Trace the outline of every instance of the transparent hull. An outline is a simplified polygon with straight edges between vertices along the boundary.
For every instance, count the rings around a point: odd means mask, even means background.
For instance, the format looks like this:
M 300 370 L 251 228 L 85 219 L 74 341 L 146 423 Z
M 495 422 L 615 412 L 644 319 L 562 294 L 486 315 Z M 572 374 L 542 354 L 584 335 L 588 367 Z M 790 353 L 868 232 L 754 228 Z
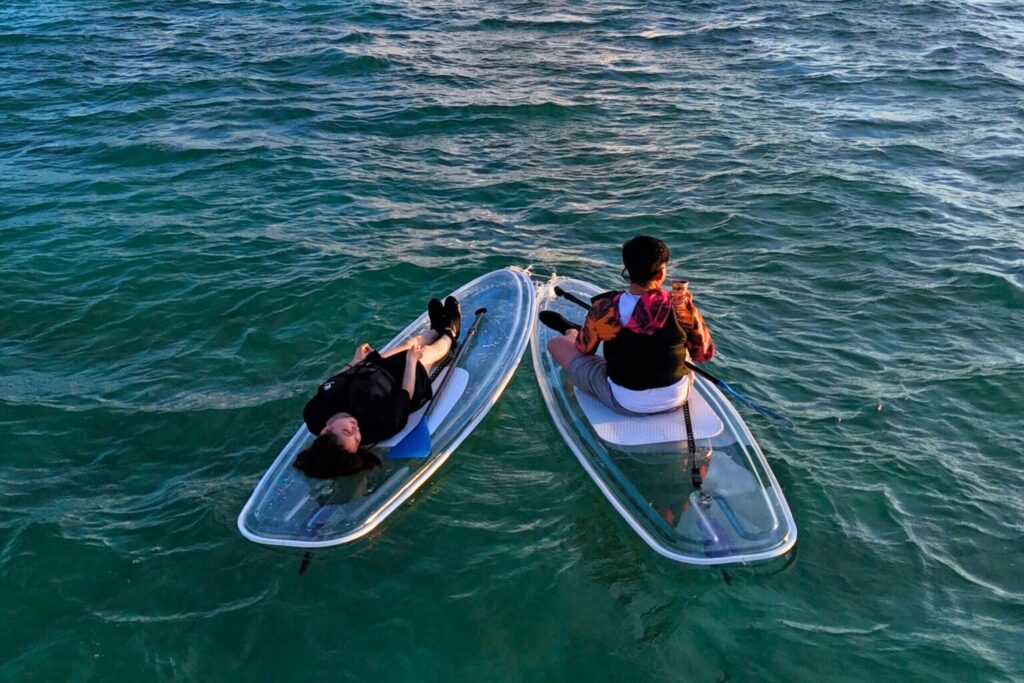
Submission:
M 663 556 L 692 565 L 718 565 L 756 562 L 782 556 L 796 544 L 797 529 L 785 498 L 765 458 L 740 416 L 718 389 L 698 375 L 694 386 L 725 426 L 717 436 L 696 440 L 698 466 L 706 467 L 705 483 L 699 492 L 691 483 L 691 461 L 686 440 L 637 446 L 615 446 L 600 439 L 577 402 L 574 389 L 568 377 L 546 350 L 547 341 L 557 333 L 538 323 L 532 335 L 532 357 L 542 394 L 558 430 L 606 498 L 646 543 Z M 586 300 L 603 291 L 594 285 L 569 278 L 554 277 L 547 283 L 538 286 L 538 311 L 551 310 L 580 323 L 586 314 L 580 306 L 554 295 L 555 285 Z
M 385 459 L 384 467 L 363 474 L 330 481 L 311 480 L 291 466 L 296 454 L 314 439 L 302 425 L 260 481 L 238 517 L 238 529 L 247 538 L 258 543 L 307 548 L 325 547 L 354 541 L 373 530 L 430 478 L 483 418 L 502 393 L 522 358 L 536 315 L 535 289 L 525 270 L 508 268 L 485 274 L 454 292 L 462 303 L 464 332 L 470 328 L 477 308 L 489 309 L 458 363 L 470 375 L 462 397 L 432 435 L 433 452 L 424 459 L 386 460 L 386 448 L 379 452 Z M 385 350 L 428 328 L 425 313 L 389 342 Z

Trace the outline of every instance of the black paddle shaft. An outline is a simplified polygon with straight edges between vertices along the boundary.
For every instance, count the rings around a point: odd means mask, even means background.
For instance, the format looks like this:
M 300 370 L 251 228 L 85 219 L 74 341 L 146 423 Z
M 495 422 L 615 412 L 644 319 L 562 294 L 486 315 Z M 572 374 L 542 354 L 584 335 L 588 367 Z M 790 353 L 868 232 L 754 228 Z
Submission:
M 564 298 L 571 302 L 589 310 L 591 305 L 575 295 L 562 289 L 561 287 L 555 286 L 553 291 L 556 295 Z
M 553 292 L 558 296 L 562 297 L 569 301 L 589 310 L 591 305 L 579 297 L 556 286 Z M 696 372 L 716 385 L 720 387 L 724 382 L 691 362 L 687 361 L 685 363 L 688 368 Z
M 487 312 L 487 308 L 483 307 L 475 310 L 475 318 L 473 324 L 467 332 L 466 338 L 456 351 L 449 366 L 448 371 L 430 400 L 430 404 L 424 414 L 423 419 L 427 419 L 431 414 L 436 403 L 435 399 L 442 393 L 449 380 L 454 374 L 457 365 L 462 353 L 465 349 L 476 332 L 484 314 Z
M 690 369 L 703 377 L 717 387 L 740 401 L 763 416 L 789 427 L 793 427 L 793 422 L 788 418 L 755 402 L 742 394 L 727 383 L 689 361 L 685 361 L 685 365 Z M 555 294 L 589 310 L 590 304 L 557 286 L 553 290 Z

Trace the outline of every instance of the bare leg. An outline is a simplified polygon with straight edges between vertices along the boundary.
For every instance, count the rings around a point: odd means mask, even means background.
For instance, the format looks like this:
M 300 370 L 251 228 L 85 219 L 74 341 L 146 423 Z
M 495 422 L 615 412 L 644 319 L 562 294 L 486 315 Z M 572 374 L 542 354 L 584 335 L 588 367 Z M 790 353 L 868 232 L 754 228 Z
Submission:
M 564 368 L 568 369 L 569 365 L 580 355 L 575 346 L 575 342 L 578 335 L 578 331 L 574 329 L 569 329 L 563 335 L 555 337 L 549 340 L 547 347 L 549 352 L 558 364 Z
M 434 336 L 434 341 L 426 345 L 422 346 L 423 355 L 420 361 L 427 371 L 429 372 L 434 364 L 446 357 L 451 349 L 452 343 L 450 338 L 446 335 L 442 335 L 438 336 L 438 333 L 432 331 L 427 334 Z
M 433 330 L 430 330 L 420 335 L 409 338 L 401 344 L 381 354 L 383 358 L 394 356 L 407 350 L 417 344 L 423 347 L 425 352 L 427 347 L 437 341 L 439 334 Z
M 451 349 L 451 341 L 449 337 L 433 330 L 429 330 L 423 334 L 410 338 L 398 346 L 383 353 L 381 357 L 389 357 L 405 351 L 417 344 L 422 347 L 423 355 L 420 362 L 428 372 L 434 364 L 445 357 Z

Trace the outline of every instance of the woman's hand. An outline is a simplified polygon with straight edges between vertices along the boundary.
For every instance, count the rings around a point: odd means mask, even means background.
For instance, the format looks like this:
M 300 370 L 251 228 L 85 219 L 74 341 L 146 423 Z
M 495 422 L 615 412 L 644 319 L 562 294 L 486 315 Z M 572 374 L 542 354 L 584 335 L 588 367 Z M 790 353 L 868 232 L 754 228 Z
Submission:
M 373 351 L 372 347 L 367 343 L 364 342 L 357 347 L 350 364 L 351 367 L 366 360 Z
M 410 363 L 415 366 L 415 364 L 419 362 L 423 356 L 423 347 L 418 343 L 414 343 L 407 352 L 407 364 Z
M 403 375 L 402 388 L 408 395 L 411 400 L 414 396 L 415 392 L 417 368 L 423 355 L 423 350 L 421 345 L 417 342 L 413 342 L 406 354 L 405 370 Z

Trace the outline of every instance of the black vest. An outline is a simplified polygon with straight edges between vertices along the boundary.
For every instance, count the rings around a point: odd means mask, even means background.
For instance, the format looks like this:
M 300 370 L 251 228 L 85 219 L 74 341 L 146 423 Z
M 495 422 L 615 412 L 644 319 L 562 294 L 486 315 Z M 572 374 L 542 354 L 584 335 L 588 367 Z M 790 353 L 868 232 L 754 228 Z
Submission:
M 662 328 L 650 335 L 633 332 L 625 328 L 625 320 L 621 330 L 614 339 L 603 342 L 609 380 L 620 386 L 632 390 L 643 390 L 669 386 L 681 380 L 689 372 L 685 364 L 690 357 L 686 346 L 686 333 L 678 323 L 674 313 L 670 313 Z M 613 292 L 609 295 L 614 296 L 618 292 Z
M 362 363 L 336 375 L 320 385 L 316 395 L 307 404 L 304 411 L 304 419 L 310 431 L 315 434 L 322 430 L 328 419 L 339 412 L 349 413 L 359 422 L 363 437 L 369 443 L 391 435 L 380 436 L 374 428 L 375 419 L 387 411 L 394 393 L 400 389 L 394 377 L 382 368 L 370 363 Z

